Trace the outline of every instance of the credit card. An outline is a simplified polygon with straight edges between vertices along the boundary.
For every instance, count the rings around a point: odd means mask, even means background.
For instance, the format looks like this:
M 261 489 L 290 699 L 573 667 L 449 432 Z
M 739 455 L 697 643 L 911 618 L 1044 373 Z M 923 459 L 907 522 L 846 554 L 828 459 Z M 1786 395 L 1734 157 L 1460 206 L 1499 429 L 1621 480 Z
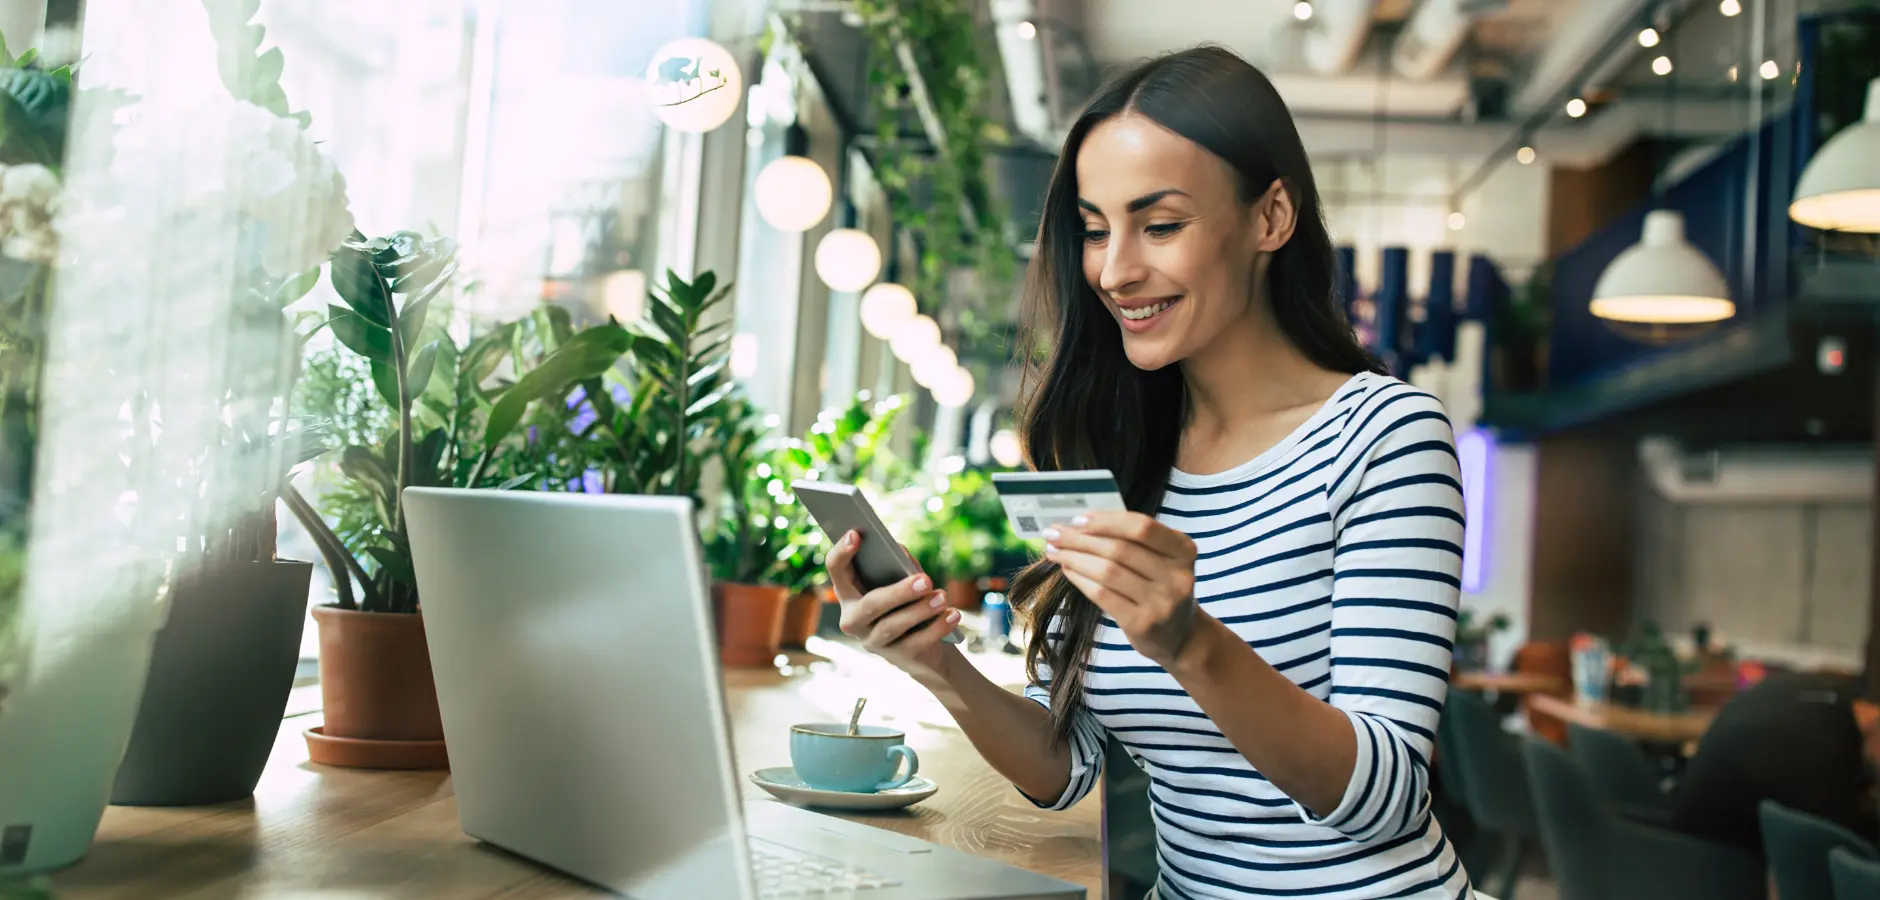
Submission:
M 1083 470 L 1053 472 L 995 473 L 991 478 L 1015 533 L 1023 539 L 1043 539 L 1043 531 L 1093 511 L 1123 511 L 1128 508 L 1109 470 Z

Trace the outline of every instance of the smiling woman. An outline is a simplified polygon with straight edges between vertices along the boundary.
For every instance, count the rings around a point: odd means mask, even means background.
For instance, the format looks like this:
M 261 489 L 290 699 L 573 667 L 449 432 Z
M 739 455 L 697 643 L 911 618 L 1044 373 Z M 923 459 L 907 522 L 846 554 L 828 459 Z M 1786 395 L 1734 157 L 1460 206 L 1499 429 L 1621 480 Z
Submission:
M 1010 597 L 1034 622 L 1027 657 L 1032 683 L 1022 698 L 998 690 L 938 638 L 955 627 L 940 601 L 922 578 L 862 594 L 849 571 L 852 541 L 829 555 L 848 633 L 917 677 L 939 697 L 988 761 L 1039 805 L 1063 809 L 1088 796 L 1102 769 L 1106 741 L 1113 739 L 1147 772 L 1162 899 L 1284 896 L 1468 898 L 1469 876 L 1430 812 L 1428 763 L 1450 671 L 1461 572 L 1462 498 L 1454 436 L 1437 400 L 1386 375 L 1357 343 L 1333 293 L 1334 258 L 1307 157 L 1285 105 L 1264 75 L 1226 50 L 1202 47 L 1149 60 L 1102 89 L 1072 129 L 1046 197 L 1029 287 L 1033 360 L 1023 431 L 1029 463 L 1038 470 L 1109 469 L 1129 511 L 1093 514 L 1047 534 L 1046 558 L 1015 579 Z

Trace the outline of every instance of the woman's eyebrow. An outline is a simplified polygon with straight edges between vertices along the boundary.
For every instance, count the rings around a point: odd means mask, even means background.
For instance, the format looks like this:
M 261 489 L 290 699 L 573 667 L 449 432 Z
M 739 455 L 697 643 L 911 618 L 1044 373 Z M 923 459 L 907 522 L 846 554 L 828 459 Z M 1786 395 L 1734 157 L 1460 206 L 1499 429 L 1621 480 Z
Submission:
M 1127 212 L 1132 213 L 1138 212 L 1153 205 L 1164 198 L 1171 196 L 1191 197 L 1188 193 L 1179 189 L 1171 188 L 1166 188 L 1146 194 L 1129 201 L 1126 205 Z M 1080 197 L 1077 202 L 1078 206 L 1090 212 L 1102 214 L 1101 210 L 1093 203 Z

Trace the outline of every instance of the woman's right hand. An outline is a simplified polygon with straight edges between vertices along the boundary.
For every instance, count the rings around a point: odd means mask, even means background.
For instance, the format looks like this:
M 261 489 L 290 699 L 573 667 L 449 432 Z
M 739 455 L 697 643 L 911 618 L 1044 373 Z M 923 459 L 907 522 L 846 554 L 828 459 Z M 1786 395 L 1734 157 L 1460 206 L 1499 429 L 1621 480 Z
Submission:
M 958 651 L 941 640 L 959 627 L 960 613 L 947 607 L 944 594 L 935 590 L 930 578 L 923 573 L 865 593 L 861 590 L 853 562 L 863 537 L 851 530 L 830 550 L 825 566 L 842 607 L 840 629 L 846 634 L 861 641 L 863 646 L 929 686 L 939 680 L 946 654 Z

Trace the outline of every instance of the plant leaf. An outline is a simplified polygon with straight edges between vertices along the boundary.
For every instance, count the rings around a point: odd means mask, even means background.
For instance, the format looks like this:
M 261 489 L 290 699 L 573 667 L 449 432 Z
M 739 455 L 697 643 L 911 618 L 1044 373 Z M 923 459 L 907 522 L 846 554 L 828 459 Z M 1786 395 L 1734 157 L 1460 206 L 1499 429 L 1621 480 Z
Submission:
M 495 490 L 511 490 L 536 478 L 536 473 L 526 473 L 528 474 L 519 475 L 504 481 L 494 487 Z
M 435 365 L 438 353 L 438 342 L 433 341 L 420 349 L 407 370 L 407 384 L 414 397 L 422 394 L 425 388 L 429 384 Z
M 428 307 L 434 295 L 428 294 L 406 304 L 399 316 L 400 335 L 408 347 L 416 343 L 424 327 L 428 313 Z
M 373 360 L 371 364 L 371 372 L 373 381 L 381 396 L 392 409 L 397 410 L 400 405 L 395 371 L 389 361 Z
M 391 361 L 393 355 L 390 330 L 371 323 L 362 316 L 329 304 L 329 325 L 340 342 L 355 353 L 375 363 Z
M 322 271 L 319 265 L 284 281 L 276 294 L 275 301 L 283 308 L 301 299 L 317 285 Z
M 409 557 L 393 549 L 384 547 L 369 547 L 365 550 L 379 565 L 382 571 L 394 581 L 408 586 L 415 590 L 417 586 Z
M 343 246 L 331 256 L 330 279 L 335 290 L 350 308 L 370 323 L 389 329 L 392 324 L 393 312 L 390 295 L 385 292 L 369 253 L 363 249 L 353 246 Z

